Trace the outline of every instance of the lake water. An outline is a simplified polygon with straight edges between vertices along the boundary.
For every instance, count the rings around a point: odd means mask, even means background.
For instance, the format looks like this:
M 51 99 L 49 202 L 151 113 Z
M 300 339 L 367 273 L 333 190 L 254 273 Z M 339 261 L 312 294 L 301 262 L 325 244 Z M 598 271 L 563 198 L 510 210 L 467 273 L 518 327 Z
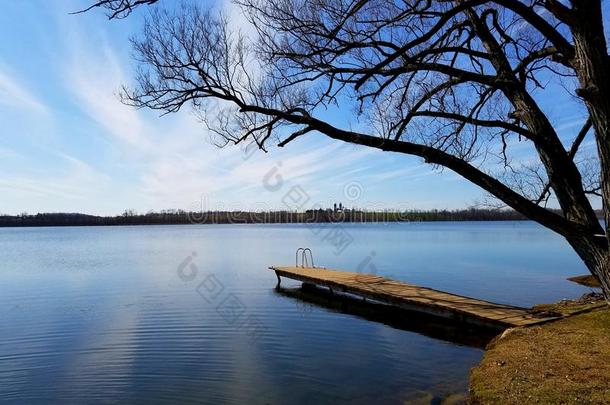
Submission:
M 586 274 L 586 269 L 562 238 L 531 222 L 428 223 L 317 225 L 225 225 L 37 228 L 0 229 L 0 401 L 17 403 L 60 402 L 194 402 L 216 404 L 239 403 L 401 403 L 414 398 L 437 404 L 444 398 L 467 390 L 468 372 L 482 357 L 481 345 L 469 342 L 467 330 L 457 337 L 416 317 L 399 326 L 350 310 L 342 310 L 275 290 L 276 278 L 269 265 L 293 264 L 296 247 L 311 246 L 317 265 L 355 271 L 372 272 L 429 287 L 498 302 L 525 306 L 578 296 L 590 290 L 564 280 L 569 276 Z M 282 280 L 282 286 L 297 287 L 300 283 Z

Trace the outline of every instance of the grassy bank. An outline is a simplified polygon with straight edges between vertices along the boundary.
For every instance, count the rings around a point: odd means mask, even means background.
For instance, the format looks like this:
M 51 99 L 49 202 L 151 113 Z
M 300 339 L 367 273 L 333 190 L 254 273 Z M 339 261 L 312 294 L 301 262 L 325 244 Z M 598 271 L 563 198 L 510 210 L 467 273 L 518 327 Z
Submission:
M 472 372 L 470 386 L 470 400 L 474 404 L 610 404 L 610 308 L 604 306 L 595 310 L 551 323 L 539 326 L 509 330 L 490 343 L 482 361 Z

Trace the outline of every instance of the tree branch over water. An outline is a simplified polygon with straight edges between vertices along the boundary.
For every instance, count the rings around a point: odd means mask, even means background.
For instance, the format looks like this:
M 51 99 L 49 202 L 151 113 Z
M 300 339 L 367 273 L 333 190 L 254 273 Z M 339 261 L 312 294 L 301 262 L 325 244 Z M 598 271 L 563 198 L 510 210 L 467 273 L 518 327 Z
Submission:
M 434 165 L 449 168 L 517 211 L 564 236 L 595 275 L 604 280 L 605 295 L 610 299 L 610 214 L 605 210 L 606 227 L 601 227 L 588 195 L 598 194 L 606 207 L 610 207 L 610 86 L 608 58 L 600 1 L 572 0 L 569 5 L 554 1 L 482 0 L 421 0 L 398 2 L 383 0 L 340 1 L 334 0 L 236 0 L 251 25 L 248 36 L 230 27 L 228 18 L 216 10 L 188 5 L 170 10 L 157 7 L 150 9 L 141 35 L 132 42 L 140 65 L 135 89 L 124 89 L 124 103 L 171 113 L 191 104 L 222 145 L 252 141 L 265 150 L 272 144 L 284 146 L 315 131 L 334 139 L 387 151 L 417 156 Z M 587 111 L 585 128 L 566 145 L 534 94 L 543 93 L 549 85 L 576 88 L 573 95 Z M 95 2 L 92 7 L 105 7 L 111 19 L 125 17 L 138 7 L 158 1 L 108 0 Z M 359 130 L 345 129 L 322 111 L 337 107 L 354 113 Z M 591 132 L 598 150 L 589 156 L 578 155 L 578 148 Z M 533 161 L 519 159 L 513 148 L 518 143 L 532 152 Z M 545 207 L 550 197 L 561 207 L 559 213 Z

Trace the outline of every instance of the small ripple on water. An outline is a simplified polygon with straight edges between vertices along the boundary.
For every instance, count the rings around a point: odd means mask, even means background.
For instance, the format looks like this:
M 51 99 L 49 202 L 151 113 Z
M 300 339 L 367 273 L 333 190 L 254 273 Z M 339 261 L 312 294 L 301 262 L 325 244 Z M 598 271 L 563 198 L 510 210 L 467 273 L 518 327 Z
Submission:
M 5 270 L 0 275 L 0 397 L 15 402 L 143 402 L 270 403 L 399 402 L 410 393 L 433 391 L 437 395 L 466 388 L 468 369 L 479 360 L 482 350 L 442 340 L 443 335 L 428 335 L 418 328 L 402 330 L 335 308 L 329 308 L 277 294 L 272 288 L 276 278 L 265 267 L 283 257 L 295 259 L 285 252 L 312 239 L 308 228 L 206 227 L 115 228 L 111 229 L 23 230 L 45 236 L 44 254 L 25 243 L 28 235 L 5 236 L 0 229 L 0 249 Z M 364 227 L 351 230 L 378 252 L 380 270 L 399 271 L 407 279 L 484 298 L 512 299 L 503 291 L 495 292 L 468 281 L 482 279 L 482 286 L 502 281 L 518 287 L 512 268 L 523 269 L 522 281 L 532 279 L 525 257 L 513 264 L 485 262 L 477 268 L 470 264 L 480 260 L 480 253 L 457 263 L 461 270 L 454 275 L 433 268 L 447 268 L 463 250 L 465 233 L 452 233 L 445 226 L 438 232 L 414 233 L 406 227 L 394 230 L 390 241 L 386 229 Z M 256 318 L 262 326 L 256 340 L 251 339 L 244 328 L 231 324 L 231 316 L 220 313 L 218 304 L 231 293 L 244 304 L 244 315 Z M 201 278 L 187 284 L 176 277 L 176 266 L 195 249 Z M 218 301 L 209 302 L 196 291 L 203 275 L 214 273 L 224 288 Z M 547 290 L 565 297 L 578 287 L 557 283 Z M 571 261 L 559 249 L 547 248 L 547 255 L 562 264 Z M 543 301 L 537 288 L 512 298 Z M 329 252 L 329 258 L 344 267 L 359 265 L 348 257 L 334 257 Z M 438 258 L 437 240 L 446 243 L 451 254 Z M 235 246 L 237 234 L 240 254 L 225 254 L 228 245 Z M 502 270 L 511 265 L 511 280 L 502 279 Z M 510 234 L 505 229 L 494 234 L 495 241 Z M 489 236 L 475 240 L 489 249 Z M 516 247 L 527 253 L 528 242 Z M 268 235 L 275 235 L 274 245 L 268 244 Z M 434 243 L 425 243 L 420 240 L 433 237 Z M 457 246 L 446 238 L 452 234 Z M 547 272 L 549 279 L 561 278 Z

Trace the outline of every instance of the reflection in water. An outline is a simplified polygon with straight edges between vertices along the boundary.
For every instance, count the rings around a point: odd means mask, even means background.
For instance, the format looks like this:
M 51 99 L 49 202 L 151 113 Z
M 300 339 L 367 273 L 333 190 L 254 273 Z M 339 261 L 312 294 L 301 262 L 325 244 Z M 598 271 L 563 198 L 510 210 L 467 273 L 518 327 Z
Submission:
M 152 403 L 275 404 L 400 403 L 414 398 L 431 404 L 467 391 L 469 370 L 480 360 L 489 333 L 479 330 L 465 330 L 424 315 L 403 312 L 393 315 L 391 309 L 347 301 L 328 300 L 324 293 L 304 296 L 302 291 L 274 293 L 275 275 L 267 266 L 293 263 L 296 246 L 311 246 L 320 265 L 348 270 L 373 271 L 390 278 L 486 300 L 522 306 L 579 296 L 589 290 L 564 279 L 587 271 L 565 241 L 533 223 L 343 224 L 354 241 L 341 256 L 306 225 L 250 225 L 27 228 L 0 229 L 0 402 L 31 404 L 45 402 L 72 403 L 127 402 Z M 258 339 L 253 341 L 231 314 L 256 318 L 263 327 Z M 225 311 L 229 302 L 243 303 L 243 312 Z M 301 285 L 283 280 L 284 287 Z
M 382 323 L 397 329 L 413 332 L 433 338 L 460 345 L 483 349 L 502 329 L 478 327 L 469 324 L 461 323 L 427 314 L 403 309 L 344 294 L 332 293 L 327 289 L 306 284 L 299 288 L 289 288 L 275 287 L 275 293 L 298 300 L 304 312 L 311 311 L 306 305 L 315 305 L 330 310 L 360 317 L 370 321 Z

